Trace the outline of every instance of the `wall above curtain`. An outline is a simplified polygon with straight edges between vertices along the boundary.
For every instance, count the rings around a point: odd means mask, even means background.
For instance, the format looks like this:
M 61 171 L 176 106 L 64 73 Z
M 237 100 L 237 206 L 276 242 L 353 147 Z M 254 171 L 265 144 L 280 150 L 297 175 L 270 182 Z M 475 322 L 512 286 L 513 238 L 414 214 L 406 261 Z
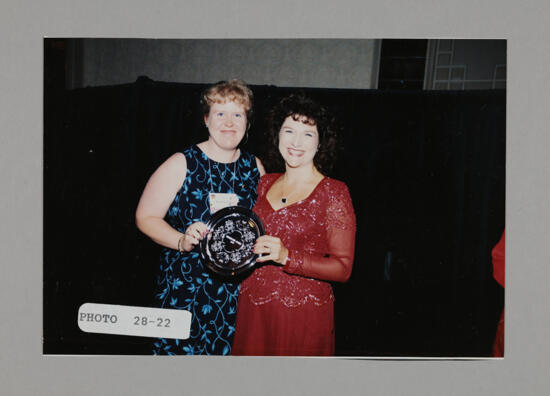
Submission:
M 335 88 L 354 88 L 367 89 L 376 87 L 379 50 L 379 40 L 368 39 L 158 39 L 65 39 L 69 51 L 67 68 L 72 76 L 66 87 L 72 88 L 129 83 L 144 75 L 158 81 L 197 83 L 210 83 L 231 78 L 240 78 L 250 84 L 265 85 Z

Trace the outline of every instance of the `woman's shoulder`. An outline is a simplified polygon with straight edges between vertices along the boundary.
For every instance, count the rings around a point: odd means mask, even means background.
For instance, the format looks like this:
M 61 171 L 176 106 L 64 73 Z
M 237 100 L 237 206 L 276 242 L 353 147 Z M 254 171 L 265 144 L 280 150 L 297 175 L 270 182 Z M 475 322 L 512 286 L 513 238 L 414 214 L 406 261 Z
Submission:
M 334 202 L 332 203 L 341 202 L 351 202 L 351 197 L 349 189 L 345 182 L 340 180 L 329 177 L 325 177 L 322 181 L 321 195 L 322 193 L 329 202 Z
M 185 156 L 180 152 L 178 152 L 173 154 L 162 163 L 158 168 L 156 172 L 166 177 L 177 178 L 177 179 L 181 178 L 181 175 L 185 176 L 185 173 L 187 169 L 187 161 Z
M 345 182 L 326 176 L 323 181 L 325 189 L 333 191 L 341 191 L 345 192 L 349 191 L 349 190 Z
M 273 182 L 279 178 L 280 176 L 281 178 L 282 173 L 267 173 L 260 177 L 260 182 L 269 184 Z
M 203 154 L 203 152 L 196 143 L 184 149 L 183 152 L 179 153 L 188 158 L 195 157 L 199 156 L 199 155 Z
M 173 154 L 164 162 L 164 165 L 171 167 L 174 166 L 179 167 L 183 165 L 184 167 L 186 164 L 186 158 L 183 152 L 177 152 Z
M 258 185 L 258 191 L 270 188 L 273 183 L 283 174 L 280 173 L 267 173 L 260 177 Z
M 253 154 L 243 149 L 240 149 L 240 157 L 243 158 L 247 159 L 256 158 Z
M 347 230 L 356 228 L 355 212 L 351 196 L 347 185 L 342 181 L 327 177 L 324 179 L 325 194 L 328 212 L 327 210 L 328 221 L 331 227 Z
M 254 167 L 257 166 L 258 161 L 259 161 L 258 157 L 251 153 L 245 150 L 241 149 L 240 154 L 239 161 L 244 161 L 245 165 Z

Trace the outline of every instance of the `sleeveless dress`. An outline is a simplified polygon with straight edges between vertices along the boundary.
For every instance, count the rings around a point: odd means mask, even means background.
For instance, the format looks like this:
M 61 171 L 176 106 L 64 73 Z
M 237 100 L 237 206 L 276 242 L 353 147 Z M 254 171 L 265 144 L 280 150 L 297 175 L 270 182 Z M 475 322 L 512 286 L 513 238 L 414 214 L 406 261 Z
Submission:
M 235 322 L 239 284 L 226 282 L 212 275 L 203 265 L 198 244 L 191 252 L 180 252 L 174 249 L 162 248 L 155 300 L 160 308 L 185 309 L 192 313 L 190 337 L 186 340 L 168 339 L 155 339 L 153 346 L 153 354 L 222 355 L 230 355 L 235 328 Z M 220 163 L 209 159 L 198 146 L 194 145 L 184 151 L 187 164 L 187 173 L 182 186 L 176 195 L 167 212 L 165 219 L 172 227 L 183 233 L 190 224 L 199 221 L 207 223 L 211 217 L 209 206 L 209 192 L 231 193 L 235 192 L 239 198 L 238 205 L 251 209 L 257 198 L 256 189 L 260 174 L 254 156 L 241 150 L 239 159 L 231 163 Z
M 270 188 L 282 174 L 267 174 L 262 177 L 258 186 L 258 199 L 253 211 L 263 220 L 266 235 L 279 237 L 289 252 L 289 260 L 285 266 L 269 264 L 255 269 L 253 273 L 241 283 L 233 355 L 329 356 L 334 354 L 334 295 L 330 282 L 316 279 L 322 269 L 323 279 L 347 280 L 352 270 L 355 243 L 356 221 L 349 191 L 344 183 L 327 177 L 320 181 L 309 197 L 275 211 L 265 196 Z

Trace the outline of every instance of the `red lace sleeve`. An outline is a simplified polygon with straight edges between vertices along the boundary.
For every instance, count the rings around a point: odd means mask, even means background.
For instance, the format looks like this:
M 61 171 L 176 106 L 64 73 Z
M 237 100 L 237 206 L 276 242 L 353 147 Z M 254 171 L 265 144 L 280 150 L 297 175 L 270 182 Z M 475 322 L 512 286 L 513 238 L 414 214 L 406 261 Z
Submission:
M 327 240 L 328 254 L 324 256 L 311 255 L 299 250 L 289 250 L 289 259 L 283 268 L 285 272 L 328 281 L 346 282 L 350 277 L 353 263 L 355 244 L 356 222 L 354 210 L 349 192 L 344 183 L 334 181 L 336 185 L 331 185 L 326 189 L 327 199 L 327 207 L 325 215 L 325 221 L 327 229 Z

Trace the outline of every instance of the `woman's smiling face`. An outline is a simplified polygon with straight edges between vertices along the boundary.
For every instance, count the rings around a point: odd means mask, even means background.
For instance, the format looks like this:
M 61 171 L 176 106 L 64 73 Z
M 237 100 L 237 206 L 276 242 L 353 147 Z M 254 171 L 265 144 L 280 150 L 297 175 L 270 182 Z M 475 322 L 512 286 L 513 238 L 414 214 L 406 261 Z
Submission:
M 287 166 L 294 168 L 313 165 L 313 159 L 317 151 L 319 143 L 319 137 L 318 130 L 316 125 L 311 125 L 306 117 L 297 115 L 299 116 L 288 116 L 283 123 L 279 133 L 279 150 Z
M 246 130 L 247 122 L 246 111 L 243 105 L 230 100 L 223 103 L 213 103 L 210 108 L 209 114 L 205 118 L 205 122 L 208 128 L 211 139 L 215 142 L 218 147 L 225 149 L 235 149 L 243 138 Z

